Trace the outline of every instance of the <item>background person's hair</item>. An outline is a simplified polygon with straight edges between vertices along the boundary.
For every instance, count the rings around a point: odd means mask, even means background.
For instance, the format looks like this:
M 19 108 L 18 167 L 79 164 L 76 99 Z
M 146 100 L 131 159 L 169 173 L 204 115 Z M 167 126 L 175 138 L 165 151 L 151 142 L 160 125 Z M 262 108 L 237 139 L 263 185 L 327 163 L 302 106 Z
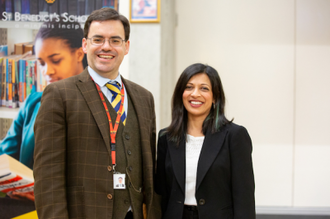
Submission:
M 83 31 L 79 23 L 77 22 L 69 22 L 71 21 L 64 22 L 62 17 L 59 22 L 55 20 L 43 23 L 38 32 L 35 39 L 35 42 L 39 39 L 45 40 L 51 38 L 64 40 L 66 44 L 70 49 L 74 50 L 78 49 L 82 47 Z M 82 63 L 83 64 L 83 68 L 87 67 L 87 60 L 86 55 L 85 53 Z
M 130 25 L 128 19 L 124 16 L 118 13 L 115 9 L 109 8 L 102 8 L 97 10 L 96 10 L 91 13 L 85 23 L 84 30 L 84 38 L 86 38 L 87 39 L 91 23 L 94 21 L 100 21 L 117 20 L 121 21 L 122 25 L 123 23 L 125 34 L 125 41 L 129 40 L 130 30 Z
M 172 100 L 172 120 L 170 126 L 166 130 L 169 136 L 169 140 L 173 141 L 179 145 L 179 143 L 182 139 L 182 134 L 186 139 L 187 125 L 188 119 L 187 115 L 187 111 L 184 106 L 182 98 L 183 93 L 189 80 L 196 74 L 205 73 L 209 77 L 211 84 L 212 88 L 213 98 L 216 102 L 212 106 L 209 114 L 204 121 L 202 129 L 204 136 L 209 126 L 211 129 L 212 133 L 218 131 L 225 125 L 232 122 L 232 119 L 230 122 L 225 116 L 225 96 L 222 84 L 219 76 L 217 71 L 213 67 L 199 63 L 197 63 L 189 66 L 185 69 L 179 78 L 173 93 Z

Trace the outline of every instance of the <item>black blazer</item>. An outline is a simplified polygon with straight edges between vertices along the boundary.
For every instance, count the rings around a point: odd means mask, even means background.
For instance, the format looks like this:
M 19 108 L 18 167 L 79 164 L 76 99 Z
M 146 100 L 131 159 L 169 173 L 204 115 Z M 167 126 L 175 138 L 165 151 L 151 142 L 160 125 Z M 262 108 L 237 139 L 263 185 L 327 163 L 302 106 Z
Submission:
M 255 219 L 255 205 L 254 192 L 255 188 L 251 154 L 252 150 L 252 145 L 250 137 L 247 131 L 244 127 L 232 123 L 223 127 L 221 131 L 212 134 L 210 129 L 206 133 L 198 163 L 195 195 L 200 219 Z M 182 218 L 185 196 L 185 140 L 184 135 L 178 147 L 173 142 L 168 140 L 167 134 L 163 134 L 165 130 L 161 130 L 159 134 L 157 155 L 157 165 L 155 187 L 156 192 L 162 196 L 162 213 L 164 219 L 172 219 Z

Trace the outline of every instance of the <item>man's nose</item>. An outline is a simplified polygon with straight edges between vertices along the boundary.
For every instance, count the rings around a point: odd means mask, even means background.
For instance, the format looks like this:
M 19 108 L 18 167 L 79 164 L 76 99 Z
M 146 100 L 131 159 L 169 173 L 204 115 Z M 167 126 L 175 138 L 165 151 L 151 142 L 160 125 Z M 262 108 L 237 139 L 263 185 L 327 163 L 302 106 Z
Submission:
M 103 46 L 102 44 L 102 49 L 108 50 L 112 49 L 112 45 L 110 44 L 110 40 L 109 39 L 105 39 Z

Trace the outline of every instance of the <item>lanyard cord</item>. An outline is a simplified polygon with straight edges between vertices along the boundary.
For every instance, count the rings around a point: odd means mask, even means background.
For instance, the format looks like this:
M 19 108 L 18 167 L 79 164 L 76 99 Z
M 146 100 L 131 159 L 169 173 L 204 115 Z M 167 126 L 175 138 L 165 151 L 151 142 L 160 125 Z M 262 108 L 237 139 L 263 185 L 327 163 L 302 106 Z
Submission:
M 111 156 L 112 160 L 113 168 L 115 171 L 116 161 L 116 140 L 115 140 L 118 128 L 120 122 L 121 116 L 124 110 L 122 109 L 124 109 L 123 104 L 124 106 L 124 85 L 122 82 L 121 97 L 121 104 L 118 112 L 117 113 L 116 122 L 115 120 L 115 125 L 113 128 L 112 122 L 108 108 L 102 91 L 101 90 L 98 84 L 96 83 L 95 82 L 92 77 L 91 77 L 94 82 L 96 86 L 100 97 L 106 112 L 108 119 L 110 131 L 111 147 Z

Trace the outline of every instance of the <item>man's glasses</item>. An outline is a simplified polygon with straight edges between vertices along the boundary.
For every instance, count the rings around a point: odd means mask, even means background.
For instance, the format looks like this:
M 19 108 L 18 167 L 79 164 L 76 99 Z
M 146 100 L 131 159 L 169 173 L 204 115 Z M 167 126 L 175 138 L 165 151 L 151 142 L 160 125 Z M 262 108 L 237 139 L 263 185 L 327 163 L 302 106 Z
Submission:
M 105 42 L 106 38 L 102 37 L 101 37 L 93 36 L 95 37 L 87 38 L 86 39 L 90 40 L 92 45 L 98 46 L 102 46 Z M 120 39 L 122 38 L 116 37 L 114 38 L 110 38 L 109 40 L 107 39 L 108 40 L 110 45 L 114 47 L 118 47 L 122 45 L 124 40 Z

